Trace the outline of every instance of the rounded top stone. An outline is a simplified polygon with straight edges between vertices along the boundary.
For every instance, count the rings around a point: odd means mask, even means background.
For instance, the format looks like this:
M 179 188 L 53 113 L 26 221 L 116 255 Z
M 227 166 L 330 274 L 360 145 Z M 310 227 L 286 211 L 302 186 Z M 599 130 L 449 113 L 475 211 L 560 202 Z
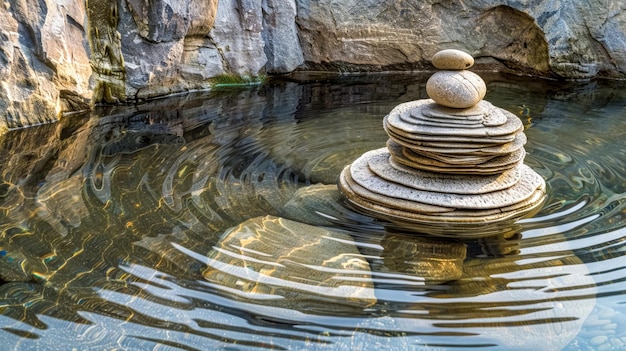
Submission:
M 426 87 L 427 95 L 433 100 L 439 104 L 447 107 L 456 108 L 468 108 L 473 106 L 483 99 L 486 93 L 486 86 L 484 81 L 476 74 L 470 71 L 463 70 L 459 71 L 444 70 L 437 72 L 431 76 L 427 82 Z
M 469 54 L 463 51 L 458 50 L 454 49 L 446 49 L 438 52 L 434 55 L 432 59 L 432 63 L 437 69 L 448 70 L 461 70 L 468 69 L 473 66 L 474 62 L 474 58 Z

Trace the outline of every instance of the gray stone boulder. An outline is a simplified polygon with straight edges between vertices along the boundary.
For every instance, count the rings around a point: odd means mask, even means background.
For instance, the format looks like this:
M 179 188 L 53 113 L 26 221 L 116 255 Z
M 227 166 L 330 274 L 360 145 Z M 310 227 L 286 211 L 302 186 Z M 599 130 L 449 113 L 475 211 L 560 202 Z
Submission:
M 111 102 L 118 100 L 130 100 L 161 96 L 182 91 L 209 88 L 208 78 L 222 73 L 219 54 L 209 35 L 215 21 L 218 0 L 204 1 L 194 0 L 182 1 L 160 0 L 149 3 L 136 0 L 130 0 L 122 3 L 118 8 L 118 22 L 109 27 L 119 38 L 119 47 L 116 55 L 120 56 L 118 71 L 121 72 L 121 79 L 112 81 L 119 86 L 111 96 L 96 93 L 95 100 Z M 106 63 L 96 80 L 108 82 L 115 70 L 106 70 Z M 91 38 L 95 59 L 97 55 L 95 40 L 106 41 L 106 38 Z M 97 19 L 90 25 L 94 25 Z
M 250 77 L 257 76 L 265 73 L 264 68 L 267 61 L 262 35 L 263 27 L 263 12 L 261 2 L 252 0 L 220 0 L 213 30 L 208 34 L 218 51 L 222 69 L 221 73 L 227 73 Z
M 80 110 L 88 107 L 87 102 L 91 97 L 91 86 L 89 81 L 91 73 L 88 50 L 85 38 L 85 11 L 83 2 L 18 0 L 4 3 L 0 8 L 0 134 L 8 129 L 17 128 L 55 121 L 62 110 Z
M 262 7 L 264 13 L 263 22 L 263 30 L 262 34 L 265 44 L 264 48 L 267 59 L 266 69 L 267 73 L 281 73 L 290 72 L 294 70 L 304 63 L 304 59 L 299 40 L 299 33 L 296 23 L 297 8 L 295 0 L 263 0 Z
M 113 33 L 106 39 L 102 34 L 104 25 L 97 24 L 100 18 L 94 18 L 91 23 L 97 26 L 100 34 L 99 38 L 91 38 L 95 62 L 100 62 L 95 81 L 111 86 L 107 90 L 97 89 L 93 100 L 111 102 L 142 99 L 186 91 L 211 88 L 213 78 L 222 75 L 229 75 L 253 78 L 264 75 L 267 58 L 263 35 L 264 29 L 264 11 L 261 2 L 245 0 L 215 0 L 208 1 L 190 0 L 183 1 L 161 0 L 148 3 L 137 0 L 130 0 L 121 3 L 117 8 L 118 17 L 108 23 L 108 30 Z M 272 30 L 265 30 L 267 38 L 273 38 L 275 32 L 278 38 L 272 48 L 279 48 L 284 42 L 297 41 L 297 33 L 282 34 L 283 23 L 295 28 L 295 6 L 292 7 L 290 22 L 279 10 L 267 17 L 275 18 L 271 21 Z M 279 65 L 282 70 L 293 70 L 300 61 L 286 65 Z M 98 60 L 98 47 L 106 48 L 103 60 Z M 276 49 L 281 57 L 284 50 Z M 106 11 L 100 8 L 96 12 Z M 109 60 L 106 55 L 114 57 Z

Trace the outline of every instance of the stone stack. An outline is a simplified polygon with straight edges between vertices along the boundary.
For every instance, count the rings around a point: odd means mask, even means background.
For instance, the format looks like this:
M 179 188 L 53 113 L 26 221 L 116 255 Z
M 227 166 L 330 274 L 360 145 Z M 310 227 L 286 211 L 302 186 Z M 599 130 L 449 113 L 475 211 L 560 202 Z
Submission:
M 361 210 L 375 217 L 438 234 L 475 236 L 497 234 L 498 230 L 493 224 L 511 223 L 539 208 L 545 196 L 545 180 L 524 163 L 526 138 L 520 118 L 483 100 L 486 90 L 485 82 L 475 73 L 465 70 L 473 65 L 474 60 L 470 55 L 458 50 L 444 50 L 433 56 L 433 65 L 440 70 L 429 79 L 426 87 L 429 98 L 399 105 L 384 118 L 383 125 L 389 137 L 387 147 L 365 153 L 344 169 L 339 178 L 339 187 L 349 202 Z

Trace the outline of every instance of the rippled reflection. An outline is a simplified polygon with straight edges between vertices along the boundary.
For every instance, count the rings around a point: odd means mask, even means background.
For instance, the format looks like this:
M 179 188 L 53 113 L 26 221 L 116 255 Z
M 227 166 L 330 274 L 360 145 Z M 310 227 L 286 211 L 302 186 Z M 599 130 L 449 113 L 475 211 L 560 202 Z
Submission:
M 221 91 L 153 101 L 134 107 L 103 108 L 92 116 L 70 116 L 59 123 L 0 136 L 0 341 L 14 350 L 63 349 L 69 344 L 78 349 L 175 350 L 235 349 L 351 350 L 355 349 L 428 350 L 488 349 L 497 350 L 620 350 L 626 346 L 626 271 L 626 176 L 625 162 L 626 92 L 620 85 L 601 82 L 567 86 L 500 76 L 486 77 L 490 86 L 487 101 L 517 113 L 524 122 L 528 138 L 526 162 L 548 180 L 548 196 L 541 210 L 531 218 L 490 228 L 493 237 L 454 241 L 433 236 L 437 228 L 423 228 L 411 234 L 354 211 L 342 198 L 335 185 L 340 169 L 366 151 L 384 146 L 387 138 L 380 119 L 399 103 L 424 97 L 424 76 L 317 77 L 309 82 L 283 81 L 252 90 Z

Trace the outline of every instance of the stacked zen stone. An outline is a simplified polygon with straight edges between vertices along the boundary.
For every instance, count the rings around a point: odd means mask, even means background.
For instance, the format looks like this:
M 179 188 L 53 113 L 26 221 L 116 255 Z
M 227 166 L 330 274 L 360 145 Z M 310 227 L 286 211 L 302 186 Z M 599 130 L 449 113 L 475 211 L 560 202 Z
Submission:
M 538 209 L 545 196 L 545 180 L 524 163 L 526 137 L 521 120 L 511 113 L 482 100 L 486 92 L 485 82 L 475 73 L 464 70 L 473 66 L 474 60 L 470 55 L 458 50 L 445 50 L 437 53 L 432 60 L 434 66 L 439 69 L 428 81 L 426 88 L 429 99 L 409 102 L 399 105 L 384 118 L 383 125 L 389 137 L 387 147 L 365 153 L 352 164 L 346 167 L 340 175 L 339 188 L 348 200 L 358 208 L 375 217 L 402 223 L 417 224 L 417 228 L 429 228 L 440 234 L 475 235 L 480 232 L 467 230 L 489 224 L 514 221 Z M 485 231 L 485 235 L 497 233 Z

